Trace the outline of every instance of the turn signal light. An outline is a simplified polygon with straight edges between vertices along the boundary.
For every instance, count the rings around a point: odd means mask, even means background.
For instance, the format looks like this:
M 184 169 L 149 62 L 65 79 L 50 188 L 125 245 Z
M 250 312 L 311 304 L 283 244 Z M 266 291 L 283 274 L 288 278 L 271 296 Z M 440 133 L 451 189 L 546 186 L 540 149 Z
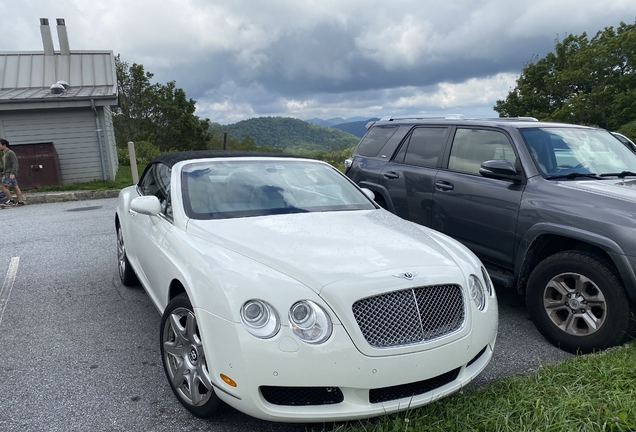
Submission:
M 233 387 L 237 387 L 237 386 L 236 382 L 229 377 L 223 374 L 220 374 L 220 378 L 227 384 Z

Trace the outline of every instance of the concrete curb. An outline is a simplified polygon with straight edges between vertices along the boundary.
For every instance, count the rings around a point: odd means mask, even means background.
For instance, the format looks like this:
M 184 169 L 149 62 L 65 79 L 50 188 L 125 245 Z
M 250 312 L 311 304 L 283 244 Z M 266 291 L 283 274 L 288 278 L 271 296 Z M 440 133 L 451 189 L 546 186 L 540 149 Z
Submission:
M 26 205 L 52 203 L 70 201 L 75 201 L 110 198 L 116 198 L 119 194 L 120 190 L 105 190 L 103 191 L 73 191 L 51 192 L 46 192 L 30 193 L 27 191 L 23 192 L 23 197 Z

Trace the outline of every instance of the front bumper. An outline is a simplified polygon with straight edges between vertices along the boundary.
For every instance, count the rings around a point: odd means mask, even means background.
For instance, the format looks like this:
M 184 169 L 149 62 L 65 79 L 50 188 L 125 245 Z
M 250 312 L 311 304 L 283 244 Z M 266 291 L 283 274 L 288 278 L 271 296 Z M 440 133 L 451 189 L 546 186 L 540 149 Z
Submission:
M 483 370 L 491 359 L 497 332 L 497 310 L 493 308 L 474 320 L 471 330 L 444 343 L 444 338 L 432 344 L 422 343 L 419 350 L 404 354 L 377 356 L 373 357 L 364 355 L 355 347 L 342 325 L 335 325 L 331 338 L 324 344 L 314 346 L 302 343 L 293 336 L 289 328 L 285 327 L 272 339 L 260 340 L 247 333 L 240 324 L 228 321 L 201 309 L 195 310 L 211 377 L 217 395 L 228 404 L 251 416 L 272 421 L 305 422 L 339 421 L 366 418 L 424 405 L 461 389 Z M 314 387 L 326 394 L 339 390 L 342 402 L 309 404 L 302 397 L 293 404 L 282 404 L 287 390 L 291 394 L 308 387 Z M 224 373 L 237 383 L 237 387 L 231 387 L 219 378 Z M 271 388 L 283 398 L 271 397 Z

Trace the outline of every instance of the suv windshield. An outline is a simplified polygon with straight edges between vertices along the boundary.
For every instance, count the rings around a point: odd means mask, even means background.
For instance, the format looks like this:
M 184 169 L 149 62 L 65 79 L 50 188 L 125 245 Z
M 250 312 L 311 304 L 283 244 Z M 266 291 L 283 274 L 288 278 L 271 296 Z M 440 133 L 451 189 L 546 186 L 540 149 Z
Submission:
M 557 127 L 545 127 L 543 128 L 521 128 L 520 132 L 528 147 L 536 165 L 544 177 L 549 179 L 564 178 L 594 178 L 598 175 L 604 178 L 614 175 L 632 175 L 636 170 L 636 155 L 629 150 L 607 131 L 596 129 Z

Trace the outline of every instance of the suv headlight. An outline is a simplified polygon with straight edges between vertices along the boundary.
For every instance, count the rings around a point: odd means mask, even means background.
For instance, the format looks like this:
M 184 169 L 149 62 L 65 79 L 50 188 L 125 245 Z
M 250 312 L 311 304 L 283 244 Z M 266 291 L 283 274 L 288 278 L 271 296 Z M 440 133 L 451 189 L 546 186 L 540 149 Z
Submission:
M 263 339 L 267 339 L 276 335 L 280 328 L 280 320 L 278 315 L 274 308 L 264 301 L 253 299 L 244 303 L 240 310 L 241 320 L 243 327 L 251 334 L 256 337 Z
M 309 300 L 302 300 L 291 306 L 289 313 L 289 320 L 291 329 L 295 336 L 304 342 L 311 344 L 318 344 L 322 343 L 328 339 L 332 332 L 332 325 L 331 320 L 326 312 L 317 304 Z
M 469 295 L 471 299 L 479 310 L 483 311 L 485 307 L 486 297 L 483 286 L 478 277 L 474 275 L 470 275 L 469 280 Z

